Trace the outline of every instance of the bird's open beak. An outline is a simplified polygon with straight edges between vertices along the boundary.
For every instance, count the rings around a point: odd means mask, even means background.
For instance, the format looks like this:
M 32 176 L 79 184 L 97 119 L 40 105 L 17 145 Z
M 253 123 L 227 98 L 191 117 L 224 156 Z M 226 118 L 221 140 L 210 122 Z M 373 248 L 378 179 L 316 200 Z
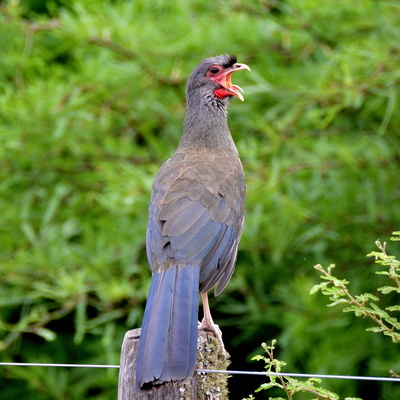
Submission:
M 232 67 L 227 68 L 219 75 L 218 80 L 214 80 L 219 84 L 225 89 L 227 95 L 232 95 L 238 97 L 242 101 L 244 101 L 244 96 L 240 93 L 243 92 L 243 89 L 237 85 L 233 85 L 231 81 L 231 76 L 234 72 L 242 70 L 246 70 L 251 71 L 250 67 L 248 65 L 239 63 L 235 63 Z

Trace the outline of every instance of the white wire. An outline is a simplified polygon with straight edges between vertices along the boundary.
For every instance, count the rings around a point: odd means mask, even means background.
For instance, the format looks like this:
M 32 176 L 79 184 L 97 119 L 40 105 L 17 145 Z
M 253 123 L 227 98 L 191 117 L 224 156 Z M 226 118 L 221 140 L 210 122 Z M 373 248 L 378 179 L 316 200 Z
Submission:
M 249 375 L 272 376 L 286 376 L 295 377 L 310 378 L 333 379 L 338 379 L 359 380 L 382 381 L 387 381 L 396 382 L 400 383 L 400 379 L 393 377 L 373 377 L 361 376 L 339 375 L 311 374 L 293 373 L 278 373 L 270 372 L 250 371 L 246 371 L 224 370 L 204 370 L 198 369 L 197 372 L 206 373 L 214 373 L 237 374 Z
M 82 364 L 67 364 L 45 363 L 20 363 L 4 362 L 0 362 L 0 366 L 23 366 L 30 367 L 34 366 L 43 367 L 56 367 L 77 368 L 81 367 L 86 368 L 120 368 L 120 366 L 118 365 L 104 365 Z
M 313 374 L 289 373 L 277 373 L 271 372 L 249 371 L 225 370 L 210 370 L 198 369 L 195 371 L 202 373 L 219 373 L 235 375 L 273 376 L 285 376 L 305 378 L 337 379 L 358 380 L 377 381 L 400 382 L 400 378 L 388 377 L 373 377 L 361 376 L 339 375 Z M 31 367 L 29 366 L 47 367 L 86 368 L 112 368 L 117 369 L 121 367 L 118 365 L 104 365 L 82 364 L 66 364 L 44 363 L 22 363 L 0 362 L 0 366 L 20 366 Z

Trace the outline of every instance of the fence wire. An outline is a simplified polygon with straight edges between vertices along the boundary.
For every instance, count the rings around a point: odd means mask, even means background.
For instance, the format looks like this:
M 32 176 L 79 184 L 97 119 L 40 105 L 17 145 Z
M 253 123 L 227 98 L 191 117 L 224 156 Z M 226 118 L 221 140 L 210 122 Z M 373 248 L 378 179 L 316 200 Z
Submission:
M 196 369 L 196 372 L 201 373 L 217 373 L 235 375 L 273 376 L 283 376 L 305 378 L 335 379 L 355 380 L 374 381 L 396 382 L 400 384 L 400 378 L 392 377 L 376 377 L 362 376 L 340 375 L 316 374 L 290 373 L 282 373 L 254 371 L 223 370 L 214 370 Z M 27 367 L 53 367 L 76 368 L 106 368 L 119 369 L 120 365 L 107 365 L 85 364 L 68 364 L 46 363 L 24 363 L 0 362 L 0 366 Z

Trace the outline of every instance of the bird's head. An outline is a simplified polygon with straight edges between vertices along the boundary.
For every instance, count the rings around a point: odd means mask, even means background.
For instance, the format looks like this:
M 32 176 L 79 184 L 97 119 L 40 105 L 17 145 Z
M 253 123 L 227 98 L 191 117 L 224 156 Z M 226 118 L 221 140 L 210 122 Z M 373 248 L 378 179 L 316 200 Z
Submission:
M 231 76 L 234 72 L 246 69 L 250 71 L 250 67 L 245 64 L 237 63 L 237 59 L 235 56 L 227 55 L 220 55 L 215 57 L 204 59 L 194 70 L 188 79 L 187 91 L 188 101 L 192 93 L 199 92 L 202 96 L 212 100 L 221 99 L 221 100 L 228 99 L 232 96 L 235 96 L 243 101 L 244 99 L 242 94 L 243 90 L 238 86 L 231 83 Z

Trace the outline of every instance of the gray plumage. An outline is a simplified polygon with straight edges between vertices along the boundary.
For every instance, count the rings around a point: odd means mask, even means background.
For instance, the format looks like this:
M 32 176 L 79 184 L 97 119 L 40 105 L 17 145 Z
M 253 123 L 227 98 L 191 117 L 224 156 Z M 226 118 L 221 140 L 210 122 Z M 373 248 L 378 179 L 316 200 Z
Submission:
M 176 153 L 161 166 L 154 183 L 151 196 L 146 243 L 148 259 L 153 278 L 145 313 L 140 342 L 137 369 L 137 383 L 139 387 L 184 379 L 192 375 L 195 366 L 198 314 L 198 294 L 207 292 L 215 286 L 215 295 L 219 294 L 230 280 L 235 264 L 238 246 L 243 227 L 245 192 L 244 174 L 237 150 L 227 124 L 227 105 L 231 95 L 217 98 L 215 90 L 224 90 L 213 79 L 210 68 L 215 65 L 234 70 L 244 69 L 244 64 L 237 64 L 235 57 L 224 55 L 204 60 L 196 67 L 189 79 L 187 87 L 187 112 L 182 136 Z

